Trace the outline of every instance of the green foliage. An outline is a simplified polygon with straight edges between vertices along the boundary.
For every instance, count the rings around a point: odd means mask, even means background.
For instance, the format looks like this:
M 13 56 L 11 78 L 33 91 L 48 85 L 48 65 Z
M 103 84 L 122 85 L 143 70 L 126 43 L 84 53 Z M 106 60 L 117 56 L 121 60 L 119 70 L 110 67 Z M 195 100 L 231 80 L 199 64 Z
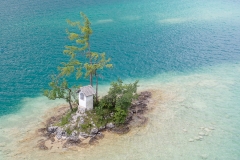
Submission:
M 69 20 L 66 21 L 69 25 L 78 29 L 78 33 L 76 32 L 72 32 L 68 30 L 66 30 L 66 32 L 70 41 L 74 41 L 76 43 L 70 46 L 65 46 L 65 50 L 62 52 L 65 54 L 69 56 L 70 56 L 70 61 L 67 63 L 62 63 L 60 67 L 58 68 L 60 72 L 61 76 L 68 76 L 74 73 L 76 77 L 76 79 L 79 79 L 83 74 L 82 70 L 85 69 L 85 78 L 90 77 L 90 83 L 92 86 L 92 80 L 95 75 L 96 79 L 96 91 L 97 93 L 98 82 L 97 75 L 98 77 L 97 70 L 101 70 L 104 68 L 111 68 L 113 65 L 108 62 L 110 62 L 110 58 L 106 59 L 105 53 L 101 53 L 93 52 L 90 49 L 90 38 L 93 32 L 91 28 L 91 24 L 88 18 L 85 14 L 81 12 L 80 14 L 83 20 L 83 24 L 79 21 L 74 22 Z M 83 63 L 78 60 L 79 56 L 76 55 L 80 53 L 85 53 L 79 55 L 86 55 L 81 59 L 84 60 L 89 60 L 83 64 Z
M 81 47 L 71 46 L 65 46 L 65 48 L 64 53 L 71 56 L 75 57 L 76 56 L 76 52 L 83 51 L 87 49 L 90 49 L 90 42 L 89 44 L 91 34 L 92 34 L 91 24 L 88 18 L 85 14 L 81 12 L 80 14 L 84 21 L 84 22 L 82 25 L 80 21 L 75 22 L 68 20 L 67 21 L 68 24 L 73 27 L 77 27 L 79 29 L 80 33 L 71 32 L 68 30 L 66 30 L 68 37 L 70 41 L 75 41 L 78 46 L 80 46 Z
M 71 115 L 70 111 L 69 113 L 68 113 L 64 116 L 62 117 L 61 121 L 60 126 L 62 126 L 66 125 L 69 121 L 69 119 Z
M 75 86 L 69 87 L 68 83 L 65 79 L 58 76 L 51 76 L 52 80 L 49 84 L 50 90 L 45 90 L 43 91 L 43 95 L 47 97 L 51 100 L 60 99 L 64 99 L 69 103 L 71 111 L 72 109 L 73 111 L 72 107 L 72 103 L 75 102 L 79 102 L 76 100 L 77 98 L 75 90 L 79 87 L 77 86 Z M 74 92 L 71 91 L 73 90 Z
M 71 59 L 68 63 L 63 62 L 62 61 L 61 66 L 58 67 L 58 69 L 60 72 L 60 76 L 68 76 L 75 72 L 76 78 L 77 79 L 79 79 L 82 75 L 83 74 L 82 71 L 82 67 L 83 67 L 81 62 L 79 60 L 75 59 Z
M 115 124 L 119 125 L 125 122 L 126 117 L 128 113 L 128 110 L 131 105 L 131 102 L 138 97 L 137 93 L 138 81 L 133 82 L 135 83 L 129 84 L 123 84 L 123 83 L 120 79 L 116 82 L 112 82 L 108 94 L 101 99 L 98 104 L 95 108 L 96 113 L 99 117 L 99 121 L 107 121 L 114 120 Z
M 57 125 L 61 126 L 65 126 L 64 125 L 68 124 L 72 114 L 75 113 L 77 113 L 75 112 L 79 109 L 76 107 L 74 108 L 72 109 L 74 110 L 71 110 L 64 115 L 61 119 L 61 122 Z
M 72 131 L 68 126 L 66 130 L 66 131 L 69 136 L 72 132 Z
M 85 123 L 81 125 L 81 131 L 86 132 L 84 133 L 89 133 L 90 131 L 90 129 L 92 125 L 88 123 Z
M 127 115 L 127 112 L 119 107 L 118 108 L 117 106 L 116 111 L 114 115 L 114 121 L 116 124 L 120 124 L 124 123 Z
M 86 112 L 87 116 L 88 117 L 85 117 L 83 125 L 82 123 L 80 129 L 81 127 L 81 131 L 88 133 L 90 133 L 90 131 L 92 127 L 92 122 L 91 124 L 93 114 L 90 112 Z

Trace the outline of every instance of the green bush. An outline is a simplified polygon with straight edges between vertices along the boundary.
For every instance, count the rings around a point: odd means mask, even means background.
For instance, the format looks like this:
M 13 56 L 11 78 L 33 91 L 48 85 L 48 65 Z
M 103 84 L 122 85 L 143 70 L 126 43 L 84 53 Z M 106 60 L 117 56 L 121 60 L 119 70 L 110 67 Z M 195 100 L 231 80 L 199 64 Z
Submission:
M 137 94 L 138 81 L 136 81 L 132 84 L 123 84 L 123 83 L 120 79 L 116 82 L 112 82 L 109 90 L 107 95 L 102 98 L 95 107 L 96 114 L 99 116 L 99 121 L 106 123 L 112 120 L 118 125 L 124 123 L 128 112 L 129 107 L 131 106 L 131 102 L 136 99 L 137 99 L 138 95 Z
M 69 136 L 72 132 L 72 130 L 68 127 L 66 130 L 66 131 Z
M 119 125 L 124 123 L 126 119 L 127 113 L 126 111 L 118 107 L 117 106 L 116 111 L 114 115 L 114 120 L 115 124 Z

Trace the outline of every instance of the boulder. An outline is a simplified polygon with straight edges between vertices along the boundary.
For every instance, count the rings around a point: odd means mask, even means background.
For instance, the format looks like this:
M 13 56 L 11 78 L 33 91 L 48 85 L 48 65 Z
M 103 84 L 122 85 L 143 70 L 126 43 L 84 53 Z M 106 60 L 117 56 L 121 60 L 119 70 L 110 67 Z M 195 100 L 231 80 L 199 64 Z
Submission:
M 104 126 L 101 126 L 101 128 L 100 126 L 98 130 L 100 131 L 98 132 L 103 131 L 107 128 Z
M 96 128 L 92 128 L 90 132 L 91 135 L 97 134 L 98 133 L 98 129 Z
M 57 134 L 61 135 L 63 131 L 63 129 L 59 127 L 56 129 L 56 134 Z
M 79 143 L 80 142 L 80 138 L 79 140 L 78 136 L 71 136 L 73 135 L 69 136 L 69 137 L 68 141 L 72 143 Z
M 51 126 L 47 128 L 47 131 L 51 133 L 54 133 L 58 128 L 58 126 Z
M 84 132 L 80 132 L 79 135 L 84 138 L 86 138 L 90 136 L 88 134 Z
M 111 122 L 109 123 L 107 123 L 106 126 L 107 129 L 111 129 L 115 127 L 115 125 Z
M 95 137 L 98 141 L 99 140 L 104 138 L 104 133 L 103 135 L 100 131 L 99 133 L 95 135 Z
M 62 135 L 57 134 L 56 137 L 59 141 L 62 137 Z

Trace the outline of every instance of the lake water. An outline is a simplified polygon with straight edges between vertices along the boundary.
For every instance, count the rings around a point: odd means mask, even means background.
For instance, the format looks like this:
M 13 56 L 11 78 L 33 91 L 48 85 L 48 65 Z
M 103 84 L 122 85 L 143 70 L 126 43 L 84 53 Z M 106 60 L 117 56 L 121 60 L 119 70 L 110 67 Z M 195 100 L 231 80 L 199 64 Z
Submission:
M 27 0 L 18 1 L 14 0 L 0 0 L 0 103 L 0 159 L 15 159 L 19 155 L 18 159 L 42 159 L 46 158 L 71 159 L 76 156 L 88 159 L 184 159 L 215 159 L 220 160 L 231 159 L 236 160 L 240 158 L 240 59 L 240 2 L 235 0 L 192 0 L 156 0 L 152 1 L 142 0 L 122 1 L 106 0 L 98 1 L 94 0 L 48 1 L 35 2 Z M 149 113 L 149 119 L 148 124 L 137 132 L 133 131 L 127 135 L 107 139 L 94 148 L 83 153 L 79 152 L 59 154 L 52 153 L 47 155 L 43 152 L 33 151 L 25 151 L 21 154 L 17 154 L 13 151 L 20 146 L 19 142 L 30 129 L 37 124 L 41 123 L 42 116 L 48 109 L 63 103 L 62 101 L 50 101 L 41 96 L 41 90 L 48 87 L 49 75 L 57 72 L 56 68 L 61 62 L 69 60 L 62 53 L 65 45 L 69 44 L 65 31 L 68 26 L 65 19 L 79 20 L 79 11 L 83 11 L 89 18 L 94 32 L 91 40 L 92 50 L 105 53 L 111 58 L 114 65 L 113 69 L 102 72 L 103 77 L 100 82 L 101 94 L 106 93 L 110 82 L 119 77 L 128 83 L 140 79 L 141 90 L 154 90 L 155 95 L 153 111 Z M 85 79 L 76 82 L 83 85 L 89 82 Z M 197 139 L 202 133 L 206 134 L 201 141 Z M 74 82 L 74 77 L 69 81 Z

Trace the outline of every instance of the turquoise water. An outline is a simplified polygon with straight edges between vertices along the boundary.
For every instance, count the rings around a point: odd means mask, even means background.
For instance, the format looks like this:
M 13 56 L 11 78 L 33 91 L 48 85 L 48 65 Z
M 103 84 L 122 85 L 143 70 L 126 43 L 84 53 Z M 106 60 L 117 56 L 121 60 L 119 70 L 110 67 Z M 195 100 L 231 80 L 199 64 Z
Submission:
M 87 14 L 92 23 L 94 33 L 92 37 L 92 47 L 94 51 L 104 52 L 111 57 L 115 68 L 108 72 L 103 72 L 103 78 L 100 83 L 104 89 L 110 81 L 115 80 L 119 77 L 128 81 L 135 79 L 140 79 L 142 83 L 142 88 L 153 88 L 165 91 L 167 95 L 171 96 L 173 91 L 176 95 L 169 102 L 159 103 L 166 106 L 169 114 L 161 113 L 168 118 L 162 119 L 160 114 L 162 110 L 157 108 L 149 125 L 156 127 L 159 123 L 172 132 L 163 132 L 167 130 L 151 130 L 146 136 L 145 147 L 135 145 L 140 141 L 136 138 L 128 142 L 129 146 L 134 147 L 137 155 L 124 149 L 111 156 L 122 158 L 119 154 L 123 153 L 137 157 L 140 155 L 145 159 L 205 159 L 205 154 L 211 159 L 238 159 L 240 155 L 239 107 L 240 103 L 238 96 L 240 92 L 239 62 L 240 58 L 240 2 L 235 0 L 228 1 L 220 0 L 197 0 L 193 1 L 187 0 L 176 0 L 170 1 L 162 0 L 148 1 L 144 0 L 132 1 L 96 1 L 92 0 L 86 1 L 47 1 L 35 2 L 27 0 L 18 1 L 12 0 L 0 0 L 0 61 L 0 103 L 1 129 L 6 129 L 8 125 L 15 128 L 22 127 L 25 122 L 48 109 L 53 104 L 42 97 L 40 93 L 42 88 L 46 88 L 49 81 L 49 74 L 56 73 L 56 68 L 60 62 L 69 60 L 62 53 L 64 46 L 69 43 L 65 33 L 67 26 L 65 19 L 78 20 L 80 10 Z M 205 141 L 189 144 L 188 139 L 194 136 L 201 125 L 213 126 L 217 129 L 212 132 L 214 138 Z M 180 125 L 193 127 L 188 128 L 188 135 L 183 134 Z M 168 141 L 176 138 L 180 140 L 178 144 L 168 143 Z M 87 84 L 89 80 L 81 79 L 78 84 Z M 168 148 L 161 147 L 161 140 L 165 140 L 163 144 Z M 10 141 L 7 137 L 3 136 L 4 141 Z M 195 155 L 192 149 L 199 150 Z M 25 119 L 28 113 L 33 115 Z M 185 152 L 181 153 L 182 148 L 186 148 Z M 186 144 L 180 145 L 184 140 L 186 140 Z M 142 151 L 149 150 L 148 154 Z M 74 77 L 70 80 L 74 83 Z M 202 154 L 202 148 L 206 153 Z M 168 116 L 173 117 L 170 121 Z M 167 157 L 170 153 L 173 156 Z M 39 114 L 37 110 L 42 110 Z M 144 134 L 140 134 L 141 139 Z M 151 136 L 155 138 L 155 143 Z M 14 142 L 8 145 L 12 146 Z M 116 147 L 115 151 L 120 149 Z M 31 105 L 33 102 L 36 106 Z

